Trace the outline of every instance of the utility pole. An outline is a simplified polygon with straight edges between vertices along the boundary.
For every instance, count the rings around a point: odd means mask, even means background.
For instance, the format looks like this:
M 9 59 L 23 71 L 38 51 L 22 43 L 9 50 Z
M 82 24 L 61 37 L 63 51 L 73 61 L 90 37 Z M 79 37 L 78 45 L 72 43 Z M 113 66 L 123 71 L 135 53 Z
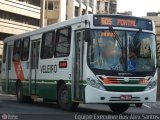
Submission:
M 44 27 L 44 23 L 45 15 L 45 0 L 40 0 L 40 10 L 41 8 L 40 13 L 40 27 Z

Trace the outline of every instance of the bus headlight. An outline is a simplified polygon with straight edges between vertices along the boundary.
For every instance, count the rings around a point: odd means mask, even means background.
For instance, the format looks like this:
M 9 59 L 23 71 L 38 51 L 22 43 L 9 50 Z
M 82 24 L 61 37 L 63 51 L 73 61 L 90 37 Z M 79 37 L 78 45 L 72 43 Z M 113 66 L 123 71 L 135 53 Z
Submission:
M 156 85 L 156 81 L 150 81 L 147 86 L 149 89 L 150 87 L 150 89 L 155 87 Z
M 98 89 L 105 91 L 105 90 L 104 86 L 100 83 L 101 82 L 97 80 L 90 77 L 88 77 L 86 81 L 87 81 L 88 85 L 89 85 Z

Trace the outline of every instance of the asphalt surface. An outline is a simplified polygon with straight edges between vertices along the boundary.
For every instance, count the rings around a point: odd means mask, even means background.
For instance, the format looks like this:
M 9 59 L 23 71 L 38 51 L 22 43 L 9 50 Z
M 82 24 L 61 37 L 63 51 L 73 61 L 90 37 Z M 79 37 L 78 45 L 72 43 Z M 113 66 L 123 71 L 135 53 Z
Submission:
M 120 115 L 113 113 L 107 105 L 99 104 L 80 104 L 77 110 L 72 112 L 65 111 L 60 109 L 58 105 L 55 103 L 43 103 L 42 101 L 38 101 L 33 103 L 19 103 L 16 101 L 16 97 L 13 95 L 6 95 L 0 94 L 0 119 L 5 120 L 9 120 L 7 119 L 14 120 L 12 119 L 17 120 L 90 120 L 99 119 L 103 120 L 110 119 L 117 119 L 116 116 L 118 116 L 118 119 L 128 119 L 132 116 L 134 118 L 130 118 L 133 120 L 134 119 L 141 119 L 146 118 L 144 119 L 148 119 L 148 115 L 147 117 L 143 116 L 143 118 L 142 117 L 143 113 L 144 115 L 148 114 L 160 114 L 160 102 L 149 104 L 144 104 L 141 108 L 137 108 L 133 105 L 130 106 L 130 107 L 124 114 Z M 151 116 L 155 118 L 152 119 L 160 119 L 160 115 L 158 116 Z

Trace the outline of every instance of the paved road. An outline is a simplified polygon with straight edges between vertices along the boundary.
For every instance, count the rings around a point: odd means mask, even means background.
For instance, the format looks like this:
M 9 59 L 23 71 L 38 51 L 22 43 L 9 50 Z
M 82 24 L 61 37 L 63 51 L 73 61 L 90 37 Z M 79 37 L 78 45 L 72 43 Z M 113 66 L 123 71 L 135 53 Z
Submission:
M 104 120 L 104 119 L 108 119 L 112 116 L 115 116 L 113 112 L 112 113 L 108 106 L 99 104 L 91 104 L 83 105 L 81 104 L 77 110 L 73 112 L 67 112 L 60 109 L 56 103 L 44 103 L 40 102 L 30 103 L 17 103 L 16 100 L 15 96 L 11 95 L 4 95 L 0 94 L 0 115 L 1 113 L 0 119 L 5 118 L 6 116 L 11 119 L 26 120 L 61 120 L 59 119 L 66 120 L 81 120 L 91 120 L 95 118 L 100 118 Z M 145 104 L 141 107 L 143 108 L 135 108 L 134 104 L 133 106 L 132 104 L 131 106 L 126 113 L 119 117 L 128 117 L 124 115 L 137 114 L 159 114 L 160 112 L 160 103 L 158 102 L 154 104 Z M 123 119 L 128 119 L 126 118 L 125 118 Z

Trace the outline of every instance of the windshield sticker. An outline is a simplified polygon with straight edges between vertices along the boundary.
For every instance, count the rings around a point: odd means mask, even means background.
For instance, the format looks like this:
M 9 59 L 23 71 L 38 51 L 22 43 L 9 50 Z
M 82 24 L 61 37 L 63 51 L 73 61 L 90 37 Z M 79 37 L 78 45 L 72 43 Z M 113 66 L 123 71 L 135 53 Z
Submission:
M 128 70 L 131 71 L 135 71 L 136 69 L 136 62 L 135 62 L 131 60 L 129 61 L 128 62 Z

